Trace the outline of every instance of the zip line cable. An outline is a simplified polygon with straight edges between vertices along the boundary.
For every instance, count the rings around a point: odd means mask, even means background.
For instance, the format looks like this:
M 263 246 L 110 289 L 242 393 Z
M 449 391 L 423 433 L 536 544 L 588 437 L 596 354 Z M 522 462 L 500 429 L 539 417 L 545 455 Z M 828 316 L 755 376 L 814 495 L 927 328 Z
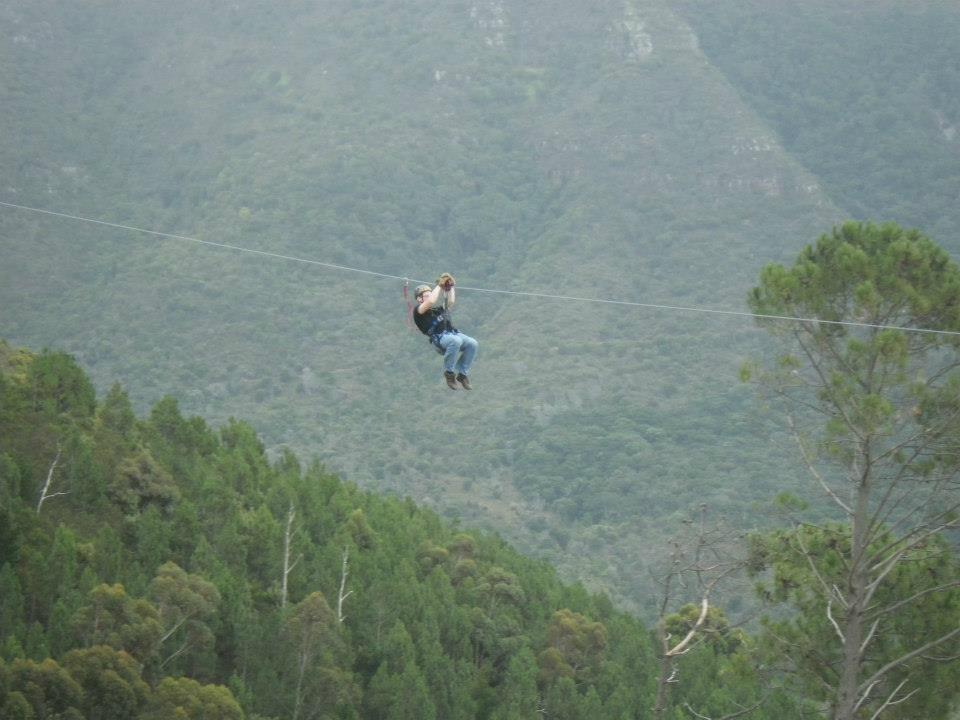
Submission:
M 464 286 L 460 285 L 457 289 L 478 292 L 532 298 L 548 299 L 624 306 L 678 312 L 685 312 L 806 323 L 815 323 L 875 329 L 884 329 L 949 336 L 960 336 L 960 331 L 952 331 L 860 322 L 752 313 L 748 312 L 689 306 L 668 305 L 586 297 Z M 204 245 L 241 252 L 388 279 L 410 282 L 411 278 L 288 255 L 153 230 L 0 201 L 0 206 L 51 216 Z
M 168 238 L 270 257 L 315 265 L 335 269 L 359 273 L 392 279 L 404 280 L 406 278 L 367 270 L 286 255 L 190 237 L 115 223 L 36 208 L 0 201 L 0 206 L 4 206 L 17 209 L 120 229 L 148 234 Z

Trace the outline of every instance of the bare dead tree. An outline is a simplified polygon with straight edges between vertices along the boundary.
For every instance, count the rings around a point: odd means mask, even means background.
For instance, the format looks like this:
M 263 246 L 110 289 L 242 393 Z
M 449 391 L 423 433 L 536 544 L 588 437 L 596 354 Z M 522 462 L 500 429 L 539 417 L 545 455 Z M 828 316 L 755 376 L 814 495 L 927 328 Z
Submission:
M 341 578 L 338 595 L 337 612 L 338 623 L 342 623 L 345 619 L 343 612 L 343 605 L 345 601 L 354 591 L 345 591 L 348 574 L 348 548 L 344 547 L 342 558 Z
M 672 685 L 678 682 L 678 660 L 706 637 L 711 596 L 721 583 L 743 567 L 743 562 L 734 551 L 735 534 L 720 526 L 708 527 L 706 523 L 706 507 L 701 506 L 699 520 L 688 523 L 688 531 L 671 540 L 667 568 L 656 580 L 662 589 L 659 597 L 656 630 L 660 653 L 660 670 L 653 716 L 657 720 L 663 720 L 668 709 Z M 680 603 L 694 604 L 699 607 L 696 618 L 682 638 L 673 639 L 668 627 L 670 609 Z
M 44 485 L 42 489 L 36 510 L 37 514 L 40 513 L 43 503 L 47 500 L 52 498 L 69 494 L 69 491 L 55 492 L 51 493 L 50 490 L 55 471 L 61 456 L 61 449 L 58 443 L 56 455 L 49 468 Z
M 286 607 L 288 596 L 288 579 L 290 574 L 302 558 L 302 555 L 298 556 L 291 564 L 290 556 L 293 526 L 295 515 L 295 509 L 292 501 L 289 506 L 284 537 L 284 546 L 281 597 L 281 608 Z

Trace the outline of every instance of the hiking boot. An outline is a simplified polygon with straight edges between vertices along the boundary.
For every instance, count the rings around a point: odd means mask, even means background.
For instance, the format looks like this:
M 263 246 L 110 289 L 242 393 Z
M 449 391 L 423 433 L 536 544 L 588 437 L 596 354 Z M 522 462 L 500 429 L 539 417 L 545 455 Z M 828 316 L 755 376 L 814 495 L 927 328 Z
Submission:
M 456 375 L 456 380 L 462 385 L 463 389 L 468 390 L 472 389 L 469 379 L 466 375 L 461 373 Z
M 453 372 L 445 371 L 444 376 L 447 384 L 449 388 L 453 390 L 457 390 L 458 386 L 456 380 L 456 376 Z

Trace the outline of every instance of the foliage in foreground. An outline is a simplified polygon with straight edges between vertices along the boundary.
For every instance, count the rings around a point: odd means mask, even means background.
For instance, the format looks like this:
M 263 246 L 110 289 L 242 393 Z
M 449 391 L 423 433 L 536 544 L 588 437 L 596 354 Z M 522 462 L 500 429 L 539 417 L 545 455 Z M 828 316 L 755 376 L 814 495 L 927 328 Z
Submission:
M 0 716 L 12 718 L 445 718 L 645 718 L 653 701 L 656 666 L 648 630 L 636 620 L 614 610 L 607 599 L 559 582 L 553 569 L 517 555 L 495 536 L 463 532 L 407 501 L 377 497 L 335 478 L 317 464 L 304 469 L 290 452 L 270 463 L 253 429 L 236 420 L 214 433 L 200 418 L 184 418 L 171 397 L 157 403 L 146 420 L 135 418 L 124 390 L 116 385 L 98 404 L 89 380 L 69 356 L 55 352 L 31 353 L 0 344 L 0 703 Z M 758 695 L 755 678 L 740 655 L 707 643 L 689 657 L 675 701 L 719 712 Z

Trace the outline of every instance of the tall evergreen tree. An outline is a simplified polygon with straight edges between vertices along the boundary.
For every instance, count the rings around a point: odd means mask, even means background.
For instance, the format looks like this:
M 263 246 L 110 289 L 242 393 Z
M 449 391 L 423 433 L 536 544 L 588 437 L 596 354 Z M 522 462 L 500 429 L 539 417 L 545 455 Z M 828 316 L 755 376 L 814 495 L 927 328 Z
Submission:
M 0 568 L 0 643 L 4 642 L 8 637 L 18 637 L 23 631 L 23 626 L 25 607 L 24 598 L 18 577 L 9 563 L 4 563 Z
M 371 680 L 363 701 L 372 720 L 436 720 L 436 707 L 429 693 L 426 681 L 417 663 L 413 643 L 407 630 L 399 620 L 393 627 L 386 638 L 382 662 Z
M 351 673 L 344 667 L 349 665 L 346 652 L 335 615 L 322 593 L 315 592 L 296 605 L 287 619 L 284 628 L 285 645 L 288 655 L 288 693 L 292 700 L 292 720 L 313 720 L 332 715 L 338 707 L 343 710 L 351 708 L 357 699 Z
M 537 682 L 538 669 L 533 652 L 526 646 L 511 658 L 499 690 L 500 700 L 490 720 L 521 720 L 536 716 L 540 709 Z
M 918 563 L 952 563 L 939 535 L 955 525 L 960 506 L 957 421 L 960 409 L 960 271 L 945 252 L 922 234 L 892 225 L 846 223 L 803 250 L 793 267 L 767 266 L 748 300 L 755 313 L 808 319 L 787 323 L 761 322 L 791 347 L 770 368 L 755 367 L 755 378 L 784 401 L 810 478 L 834 507 L 841 523 L 823 525 L 813 532 L 800 525 L 780 538 L 791 571 L 781 576 L 804 584 L 780 595 L 801 610 L 794 624 L 819 628 L 801 643 L 782 647 L 804 676 L 821 676 L 807 688 L 825 703 L 833 720 L 852 720 L 865 712 L 942 717 L 942 704 L 917 692 L 934 657 L 955 655 L 960 634 L 960 620 L 914 626 L 908 637 L 902 634 L 903 621 L 931 601 L 955 608 L 958 585 L 954 573 L 914 573 Z M 906 572 L 918 583 L 909 589 L 898 582 Z

